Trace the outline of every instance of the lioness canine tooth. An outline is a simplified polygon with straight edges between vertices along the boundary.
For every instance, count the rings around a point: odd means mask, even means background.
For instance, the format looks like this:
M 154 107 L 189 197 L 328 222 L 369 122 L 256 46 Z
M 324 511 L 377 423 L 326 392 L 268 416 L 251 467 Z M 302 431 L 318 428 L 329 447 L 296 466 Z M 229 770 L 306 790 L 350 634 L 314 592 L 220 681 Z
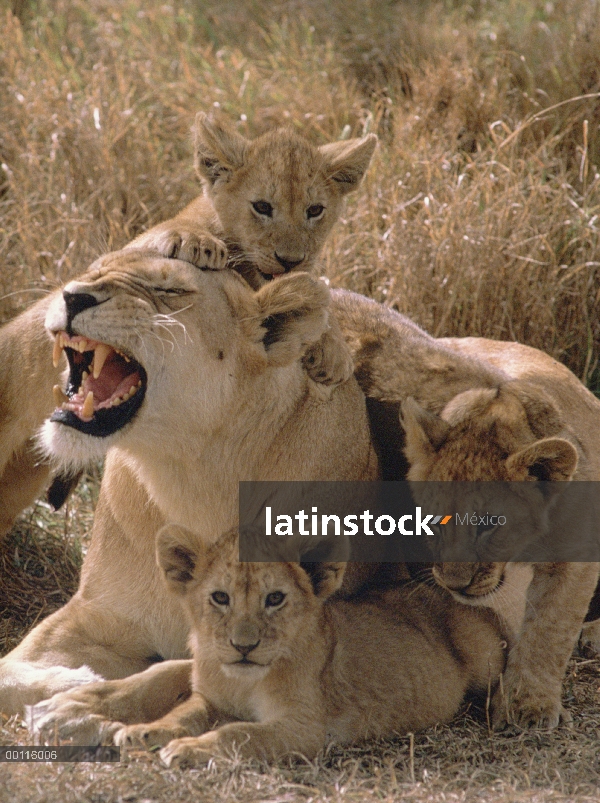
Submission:
M 89 418 L 93 417 L 94 409 L 94 396 L 93 391 L 89 391 L 84 402 L 81 412 L 83 417 Z
M 53 351 L 53 365 L 55 368 L 58 366 L 62 352 L 62 342 L 61 344 L 62 339 L 60 335 L 56 335 L 54 342 Z
M 112 347 L 101 343 L 95 348 L 92 365 L 93 371 L 93 378 L 96 379 L 99 377 L 105 362 L 108 356 L 112 351 Z
M 55 405 L 59 408 L 64 402 L 68 401 L 68 397 L 64 393 L 59 385 L 55 385 L 53 388 L 53 394 Z

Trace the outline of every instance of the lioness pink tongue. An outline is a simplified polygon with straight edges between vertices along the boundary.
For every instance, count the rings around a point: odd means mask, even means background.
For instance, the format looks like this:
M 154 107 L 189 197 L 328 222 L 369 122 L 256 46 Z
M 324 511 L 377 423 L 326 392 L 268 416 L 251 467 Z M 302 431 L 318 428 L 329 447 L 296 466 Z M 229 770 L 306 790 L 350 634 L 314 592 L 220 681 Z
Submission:
M 93 371 L 84 379 L 78 392 L 66 406 L 85 422 L 91 420 L 96 410 L 109 408 L 121 404 L 133 395 L 141 383 L 140 373 L 123 357 L 112 349 L 109 353 L 104 352 L 101 368 L 97 377 L 93 377 L 98 370 Z

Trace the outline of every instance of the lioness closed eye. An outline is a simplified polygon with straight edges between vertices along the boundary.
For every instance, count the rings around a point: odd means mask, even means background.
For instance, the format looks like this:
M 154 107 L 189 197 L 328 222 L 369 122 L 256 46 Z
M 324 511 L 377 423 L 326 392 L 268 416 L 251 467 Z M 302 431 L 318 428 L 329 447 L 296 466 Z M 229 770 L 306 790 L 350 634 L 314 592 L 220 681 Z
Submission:
M 135 239 L 127 248 L 145 248 L 157 251 L 163 256 L 180 258 L 203 268 L 220 269 L 226 266 L 238 271 L 255 289 L 276 276 L 297 270 L 315 273 L 317 260 L 327 236 L 340 214 L 344 196 L 357 189 L 369 165 L 378 138 L 373 133 L 363 138 L 336 142 L 317 147 L 290 129 L 277 129 L 251 140 L 199 113 L 195 125 L 195 167 L 204 187 L 204 194 L 193 201 L 172 219 L 158 225 Z M 352 371 L 352 362 L 343 339 L 335 327 L 325 332 L 321 340 L 306 353 L 305 365 L 314 381 L 335 385 L 348 378 Z
M 329 740 L 346 743 L 420 729 L 449 719 L 456 713 L 468 688 L 483 690 L 495 682 L 503 666 L 502 636 L 493 617 L 482 610 L 468 609 L 444 598 L 443 592 L 429 588 L 395 588 L 364 595 L 354 600 L 331 596 L 342 584 L 345 563 L 317 563 L 310 572 L 297 563 L 239 563 L 237 531 L 232 530 L 207 549 L 190 531 L 168 524 L 157 536 L 157 558 L 172 594 L 180 598 L 191 624 L 190 644 L 194 659 L 191 697 L 154 723 L 125 726 L 114 735 L 120 745 L 164 746 L 160 757 L 168 764 L 205 764 L 212 756 L 237 754 L 271 760 L 297 752 L 311 759 Z

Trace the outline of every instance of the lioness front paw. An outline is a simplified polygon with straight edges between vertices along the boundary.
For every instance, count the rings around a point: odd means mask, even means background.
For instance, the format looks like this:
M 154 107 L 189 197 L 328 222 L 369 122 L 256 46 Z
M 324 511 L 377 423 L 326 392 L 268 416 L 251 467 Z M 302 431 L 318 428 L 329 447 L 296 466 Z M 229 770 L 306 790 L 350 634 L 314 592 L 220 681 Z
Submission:
M 353 374 L 354 367 L 351 354 L 345 342 L 326 332 L 319 341 L 308 348 L 303 358 L 303 366 L 312 380 L 318 383 L 333 386 L 340 384 L 348 380 Z
M 220 270 L 226 267 L 228 255 L 227 247 L 223 241 L 207 232 L 200 233 L 184 226 L 179 225 L 174 228 L 154 229 L 138 237 L 131 245 L 138 249 L 147 249 L 155 251 L 167 258 L 176 258 L 190 263 L 199 268 L 214 270 Z
M 206 738 L 209 734 L 198 737 L 189 737 L 176 739 L 170 742 L 164 747 L 160 751 L 159 755 L 164 764 L 168 767 L 192 768 L 205 766 L 215 756 L 215 752 L 210 749 L 210 743 Z
M 26 707 L 26 724 L 38 744 L 53 744 L 68 741 L 75 743 L 93 746 L 112 742 L 112 735 L 124 725 L 120 722 L 115 722 L 96 712 L 97 706 L 97 698 L 95 694 L 87 694 L 82 687 L 55 695 L 51 698 L 35 705 Z
M 560 691 L 553 693 L 540 689 L 527 688 L 523 683 L 511 683 L 509 678 L 496 692 L 492 700 L 492 725 L 495 730 L 501 730 L 509 726 L 514 725 L 523 729 L 552 729 L 561 724 L 568 725 L 572 720 L 572 716 L 562 705 L 560 698 Z
M 114 733 L 113 739 L 115 744 L 122 747 L 143 747 L 149 751 L 158 747 L 163 747 L 172 741 L 189 735 L 189 731 L 184 727 L 174 727 L 170 728 L 150 723 L 131 725 L 122 727 Z

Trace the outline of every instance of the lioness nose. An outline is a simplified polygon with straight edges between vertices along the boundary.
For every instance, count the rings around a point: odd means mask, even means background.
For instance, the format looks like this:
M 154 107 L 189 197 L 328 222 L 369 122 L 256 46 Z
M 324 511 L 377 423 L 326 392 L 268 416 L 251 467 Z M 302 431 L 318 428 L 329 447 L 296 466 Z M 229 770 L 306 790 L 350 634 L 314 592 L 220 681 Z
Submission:
M 260 640 L 256 641 L 257 642 L 251 644 L 243 643 L 236 643 L 231 639 L 231 645 L 239 652 L 245 657 L 259 645 Z
M 281 256 L 275 251 L 275 258 L 284 269 L 286 273 L 290 271 L 297 266 L 303 262 L 304 258 L 304 254 L 298 259 L 296 259 L 292 256 Z
M 76 315 L 88 308 L 98 305 L 98 301 L 93 295 L 85 293 L 71 293 L 64 289 L 63 296 L 67 313 L 67 331 L 69 331 L 73 320 Z

